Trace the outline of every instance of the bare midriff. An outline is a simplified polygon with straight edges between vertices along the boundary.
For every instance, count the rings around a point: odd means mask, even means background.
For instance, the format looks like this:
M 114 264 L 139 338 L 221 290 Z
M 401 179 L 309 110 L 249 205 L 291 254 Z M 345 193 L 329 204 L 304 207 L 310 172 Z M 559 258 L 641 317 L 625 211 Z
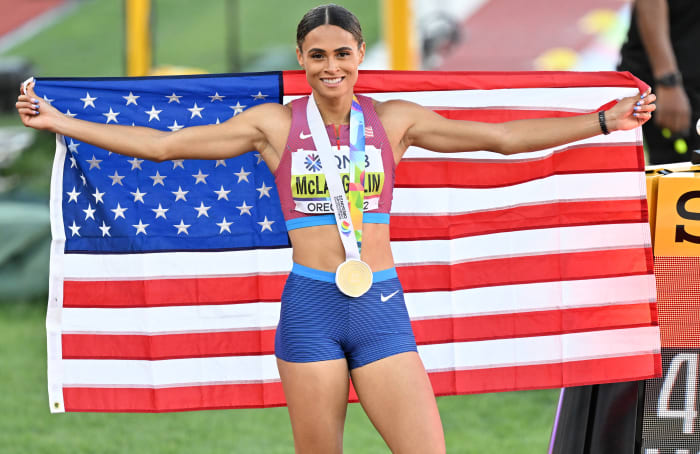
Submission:
M 321 225 L 319 226 L 307 227 L 288 231 L 293 247 L 293 261 L 301 265 L 320 270 L 335 272 L 339 264 L 345 261 L 345 252 L 341 242 L 337 225 Z M 389 224 L 364 224 L 363 226 L 363 239 L 361 253 L 361 259 L 368 264 L 373 271 L 377 271 L 392 268 L 394 264 L 390 244 Z

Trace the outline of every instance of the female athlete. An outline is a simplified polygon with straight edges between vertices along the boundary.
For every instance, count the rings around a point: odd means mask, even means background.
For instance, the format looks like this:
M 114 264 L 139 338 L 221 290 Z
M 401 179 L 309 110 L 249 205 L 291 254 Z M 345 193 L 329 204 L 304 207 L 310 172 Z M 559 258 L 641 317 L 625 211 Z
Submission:
M 91 123 L 65 116 L 35 95 L 32 83 L 19 95 L 16 107 L 25 126 L 47 130 L 128 156 L 157 161 L 181 159 L 226 159 L 257 149 L 275 176 L 293 250 L 294 266 L 285 287 L 275 345 L 278 367 L 288 405 L 297 452 L 341 453 L 350 375 L 363 408 L 393 453 L 441 453 L 446 451 L 441 422 L 431 385 L 418 353 L 390 249 L 389 218 L 395 166 L 410 145 L 445 153 L 482 150 L 511 154 L 538 150 L 616 130 L 637 128 L 651 117 L 655 95 L 648 93 L 623 99 L 602 115 L 589 114 L 565 118 L 514 121 L 498 124 L 449 120 L 416 104 L 400 100 L 377 102 L 359 95 L 353 104 L 353 90 L 366 49 L 359 22 L 352 13 L 335 4 L 315 7 L 303 17 L 297 28 L 297 60 L 304 70 L 328 137 L 312 137 L 306 112 L 308 96 L 284 105 L 270 103 L 253 107 L 219 125 L 196 126 L 172 132 L 137 127 Z M 348 150 L 351 109 L 363 112 L 365 129 L 371 128 L 372 134 L 366 134 L 366 160 L 380 185 L 366 198 L 360 258 L 374 271 L 370 290 L 356 299 L 342 294 L 334 282 L 334 272 L 347 256 L 329 204 L 310 204 L 291 188 L 305 174 L 296 150 L 315 150 L 314 141 L 329 140 L 335 153 Z M 316 195 L 327 196 L 322 187 L 315 187 Z

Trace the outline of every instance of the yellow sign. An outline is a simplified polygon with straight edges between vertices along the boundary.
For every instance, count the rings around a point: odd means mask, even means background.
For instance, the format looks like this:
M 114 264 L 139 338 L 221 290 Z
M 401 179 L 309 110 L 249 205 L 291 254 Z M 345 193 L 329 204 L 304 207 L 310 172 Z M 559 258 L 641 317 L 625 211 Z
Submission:
M 700 256 L 700 173 L 690 172 L 678 172 L 659 177 L 656 204 L 656 214 L 654 256 Z

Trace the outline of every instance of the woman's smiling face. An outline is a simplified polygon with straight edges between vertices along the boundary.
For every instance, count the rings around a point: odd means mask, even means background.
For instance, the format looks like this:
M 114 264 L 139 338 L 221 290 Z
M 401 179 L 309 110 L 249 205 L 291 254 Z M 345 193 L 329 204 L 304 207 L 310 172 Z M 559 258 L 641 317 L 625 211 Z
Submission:
M 321 96 L 330 97 L 336 97 L 352 92 L 358 76 L 358 68 L 365 55 L 365 44 L 358 45 L 357 41 L 351 33 L 337 26 L 331 25 L 323 25 L 315 28 L 306 35 L 302 44 L 302 48 L 297 48 L 297 57 L 299 63 L 305 71 L 307 80 L 314 92 Z

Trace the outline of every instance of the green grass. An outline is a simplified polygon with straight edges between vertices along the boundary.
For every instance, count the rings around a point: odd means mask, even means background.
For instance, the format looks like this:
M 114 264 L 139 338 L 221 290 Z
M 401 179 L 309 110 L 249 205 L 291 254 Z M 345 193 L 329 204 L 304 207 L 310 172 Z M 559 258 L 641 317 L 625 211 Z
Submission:
M 4 454 L 122 453 L 127 452 L 156 454 L 163 453 L 209 454 L 215 452 L 252 453 L 288 453 L 294 450 L 286 408 L 206 411 L 162 414 L 114 414 L 86 413 L 50 414 L 47 403 L 44 310 L 42 304 L 0 304 L 0 390 L 0 445 Z M 558 391 L 549 390 L 494 394 L 440 397 L 438 401 L 446 436 L 448 452 L 478 454 L 495 452 L 529 454 L 542 454 L 546 449 L 552 424 Z M 366 454 L 389 452 L 358 404 L 350 404 L 345 435 L 345 452 Z
M 19 158 L 8 168 L 0 168 L 0 176 L 6 176 L 11 175 L 19 177 L 19 186 L 13 189 L 6 197 L 21 200 L 27 200 L 48 201 L 53 158 L 55 147 L 55 135 L 47 132 L 36 131 L 34 143 L 27 150 L 23 151 Z M 1 127 L 4 119 L 7 124 L 15 126 L 21 125 L 17 117 L 2 116 L 0 120 Z M 0 193 L 0 198 L 4 197 Z

